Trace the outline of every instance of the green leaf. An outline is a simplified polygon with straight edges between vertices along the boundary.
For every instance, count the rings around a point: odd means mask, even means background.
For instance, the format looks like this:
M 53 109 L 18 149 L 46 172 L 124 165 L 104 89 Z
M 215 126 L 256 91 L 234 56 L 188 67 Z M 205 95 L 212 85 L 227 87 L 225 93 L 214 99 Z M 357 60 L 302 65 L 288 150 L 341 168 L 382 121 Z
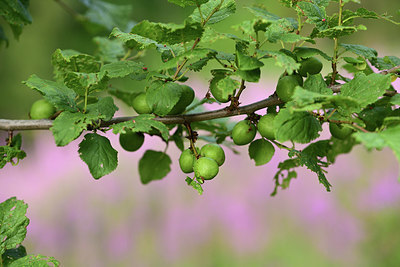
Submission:
M 240 76 L 243 80 L 250 82 L 258 82 L 260 78 L 261 72 L 259 68 L 258 69 L 250 70 L 249 71 L 239 70 L 236 73 L 236 75 Z
M 60 266 L 59 262 L 54 258 L 45 256 L 38 254 L 40 255 L 28 255 L 24 257 L 12 262 L 8 267 L 12 267 L 31 266 L 43 267 L 52 266 L 56 266 L 54 267 Z M 53 265 L 49 265 L 50 262 Z
M 355 54 L 359 55 L 368 59 L 372 59 L 377 57 L 378 54 L 376 50 L 372 48 L 368 48 L 368 47 L 362 45 L 348 44 L 343 44 L 343 43 L 339 45 L 341 46 L 347 51 L 349 51 Z
M 297 34 L 293 32 L 295 29 L 292 22 L 285 18 L 283 18 L 274 22 L 269 26 L 267 28 L 265 32 L 265 35 L 268 41 L 272 43 L 277 43 L 275 42 L 281 41 L 285 43 L 295 43 L 302 40 L 306 40 L 307 38 Z
M 332 95 L 332 90 L 328 88 L 321 74 L 319 73 L 320 74 L 310 75 L 308 77 L 304 83 L 303 88 L 309 91 L 318 93 L 326 95 Z
M 285 53 L 278 51 L 274 51 L 258 50 L 257 52 L 261 57 L 262 58 L 273 58 L 275 61 L 275 65 L 279 66 L 284 68 L 286 72 L 290 75 L 296 70 L 300 67 L 300 64 L 296 62 L 297 61 Z
M 154 180 L 160 180 L 164 178 L 170 171 L 170 166 L 172 162 L 170 158 L 166 153 L 158 151 L 151 150 L 147 150 L 142 157 L 139 162 L 139 172 L 141 181 L 144 185 Z
M 3 168 L 9 161 L 12 165 L 16 165 L 20 162 L 18 161 L 26 157 L 26 154 L 21 148 L 22 139 L 21 134 L 14 135 L 11 143 L 10 146 L 0 146 L 0 169 Z
M 202 195 L 204 191 L 200 183 L 194 179 L 193 179 L 189 177 L 188 176 L 185 180 L 189 186 L 190 186 L 195 189 L 198 193 L 200 195 Z
M 62 110 L 74 112 L 78 111 L 77 105 L 75 101 L 76 93 L 71 89 L 62 84 L 52 81 L 42 79 L 34 74 L 27 79 L 29 80 L 22 82 L 27 86 L 41 93 L 45 99 L 54 105 L 58 110 Z
M 87 125 L 97 118 L 96 116 L 85 114 L 79 112 L 77 113 L 73 113 L 67 111 L 63 112 L 54 120 L 53 125 L 50 129 L 52 132 L 55 139 L 56 146 L 64 146 L 68 144 L 72 141 L 79 137 L 83 130 L 87 129 Z
M 194 40 L 197 38 L 200 38 L 204 30 L 199 23 L 187 20 L 186 20 L 184 25 L 173 24 L 171 23 L 167 24 L 161 23 L 149 22 L 148 20 L 144 20 L 132 27 L 131 34 L 136 34 L 143 37 L 148 38 L 155 41 L 159 43 L 168 44 L 174 44 L 183 43 Z
M 390 103 L 394 105 L 399 105 L 400 107 L 400 94 L 396 94 L 395 96 L 391 97 Z
M 249 146 L 248 150 L 250 158 L 254 160 L 255 161 L 255 165 L 258 166 L 263 165 L 269 162 L 274 154 L 275 150 L 272 144 L 268 141 L 264 139 L 257 139 L 252 142 Z
M 210 90 L 221 98 L 224 99 L 228 99 L 228 96 L 233 96 L 235 91 L 239 88 L 240 84 L 240 82 L 236 80 L 234 80 L 228 76 L 222 75 L 218 75 L 213 77 L 213 78 L 210 82 Z
M 275 185 L 274 191 L 271 194 L 271 196 L 275 196 L 277 194 L 278 188 L 279 187 L 283 188 L 284 189 L 288 188 L 292 179 L 297 178 L 297 174 L 293 169 L 299 166 L 299 162 L 298 158 L 294 158 L 296 159 L 288 159 L 278 164 L 278 172 L 274 175 Z M 279 178 L 282 178 L 282 182 L 279 181 Z M 284 173 L 286 170 L 286 176 Z
M 100 61 L 108 63 L 109 62 L 118 62 L 120 58 L 121 58 L 125 55 L 125 51 L 123 47 L 123 43 L 122 41 L 118 39 L 110 40 L 109 38 L 96 36 L 98 37 L 93 37 L 93 41 L 97 46 L 97 51 L 96 49 L 95 54 L 99 59 Z
M 26 227 L 27 227 L 29 223 L 29 219 L 25 216 L 27 209 L 28 205 L 22 201 L 12 197 L 1 203 L 0 204 L 0 256 L 8 249 L 12 249 L 17 247 L 16 246 L 22 243 L 25 238 L 27 231 Z
M 179 6 L 184 7 L 191 6 L 195 6 L 200 5 L 207 2 L 209 0 L 168 0 L 168 2 L 173 3 Z
M 65 50 L 57 49 L 52 56 L 52 65 L 54 66 L 54 70 L 57 80 L 64 80 L 65 76 L 70 72 L 89 73 L 97 73 L 100 69 L 101 63 L 94 57 L 90 55 L 84 54 L 74 50 Z
M 370 59 L 370 61 L 372 65 L 380 70 L 390 69 L 392 68 L 400 65 L 400 58 L 399 58 L 395 56 L 386 56 L 382 58 L 376 58 Z
M 74 90 L 78 95 L 82 96 L 86 96 L 86 91 L 90 94 L 91 92 L 98 91 L 102 91 L 108 89 L 108 80 L 109 80 L 107 76 L 99 77 L 99 73 L 92 73 L 72 72 L 67 72 L 64 77 L 64 81 L 65 85 Z
M 154 120 L 155 115 L 151 114 L 142 114 L 138 116 L 133 120 L 127 121 L 110 126 L 113 130 L 113 134 L 125 133 L 127 129 L 131 130 L 133 132 L 152 133 L 154 128 L 161 133 L 161 137 L 167 142 L 169 138 L 169 131 L 166 125 L 158 121 Z
M 276 133 L 277 140 L 282 141 L 280 142 L 291 140 L 295 142 L 302 143 L 308 143 L 313 140 L 319 137 L 319 131 L 322 131 L 322 128 L 319 122 L 314 116 L 307 112 L 295 112 L 291 113 L 288 109 L 282 109 L 274 119 L 274 124 L 277 130 Z
M 159 80 L 152 83 L 149 87 L 146 93 L 146 100 L 148 104 L 152 109 L 154 113 L 161 116 L 167 115 L 173 108 L 179 100 L 181 95 L 182 91 L 181 85 L 173 82 L 164 82 Z
M 318 148 L 319 147 L 312 146 L 308 146 L 308 147 L 298 154 L 297 154 L 299 158 L 301 166 L 305 166 L 310 170 L 316 173 L 318 177 L 319 181 L 326 189 L 329 193 L 331 190 L 331 186 L 332 186 L 327 179 L 322 168 L 322 167 L 326 167 L 329 165 L 321 161 L 317 158 L 320 152 Z
M 201 16 L 198 9 L 195 9 L 190 16 L 191 19 L 196 22 L 201 23 L 208 18 L 207 24 L 214 24 L 219 22 L 225 19 L 236 12 L 236 4 L 234 0 L 227 0 L 223 1 L 219 0 L 209 0 L 208 2 L 201 5 L 200 7 L 201 11 Z
M 176 68 L 178 64 L 183 62 L 183 60 L 188 60 L 187 64 L 188 68 L 197 70 L 201 70 L 198 68 L 196 68 L 192 65 L 195 64 L 201 60 L 205 60 L 207 61 L 203 63 L 207 63 L 208 60 L 214 57 L 217 53 L 216 51 L 209 49 L 202 48 L 198 49 L 190 50 L 179 55 L 169 60 L 160 66 L 159 71 L 172 68 Z M 202 66 L 200 67 L 202 67 L 206 64 L 202 64 Z
M 345 26 L 341 25 L 343 26 L 336 26 L 323 30 L 314 30 L 311 35 L 311 38 L 316 38 L 314 37 L 321 38 L 326 38 L 324 37 L 331 38 L 338 38 L 343 36 L 350 35 L 360 30 L 364 30 L 368 29 L 363 25 L 351 26 Z
M 15 248 L 9 249 L 6 250 L 2 256 L 1 254 L 2 260 L 2 262 L 4 266 L 8 266 L 14 261 L 27 255 L 25 247 L 21 245 L 20 245 Z
M 353 134 L 358 141 L 362 143 L 369 149 L 374 149 L 372 148 L 381 149 L 385 147 L 388 147 L 392 149 L 399 163 L 400 163 L 400 125 L 395 126 L 387 128 L 386 130 L 378 133 L 370 133 L 358 132 Z M 400 181 L 400 174 L 399 179 Z
M 98 179 L 110 173 L 115 170 L 118 164 L 117 156 L 118 152 L 112 147 L 110 141 L 106 137 L 99 135 L 95 133 L 89 133 L 85 135 L 85 138 L 79 145 L 79 150 L 78 150 L 80 158 L 88 165 L 90 172 L 95 179 Z
M 280 17 L 267 11 L 264 7 L 258 5 L 258 6 L 245 7 L 257 17 L 264 19 L 267 22 L 275 22 L 279 20 L 280 18 Z
M 11 28 L 13 32 L 15 40 L 16 38 L 17 40 L 22 32 L 24 26 L 32 23 L 32 18 L 28 10 L 29 4 L 29 0 L 8 0 L 6 1 L 2 0 L 0 3 L 0 15 Z M 3 36 L 2 40 L 7 40 L 1 27 L 0 31 Z
M 327 25 L 325 21 L 326 21 L 326 17 L 327 17 L 325 9 L 323 6 L 319 6 L 313 3 L 309 2 L 298 2 L 298 7 L 307 19 L 307 20 L 310 24 L 314 24 L 318 29 L 326 29 Z
M 360 108 L 356 108 L 351 110 L 347 110 L 348 113 L 359 112 L 364 107 L 376 101 L 379 97 L 383 95 L 390 86 L 391 80 L 390 75 L 383 75 L 375 73 L 368 75 L 368 76 L 363 73 L 359 73 L 348 83 L 344 84 L 341 88 L 341 95 L 350 97 L 357 100 L 359 104 Z
M 84 22 L 88 29 L 93 32 L 97 32 L 104 29 L 110 31 L 114 27 L 120 27 L 118 28 L 128 29 L 128 26 L 134 24 L 130 19 L 133 7 L 132 5 L 119 5 L 99 0 L 80 0 L 88 9 L 85 13 L 83 18 L 78 18 L 83 22 Z
M 87 105 L 87 113 L 89 116 L 91 115 L 96 118 L 96 120 L 100 119 L 106 121 L 111 120 L 115 113 L 118 109 L 119 108 L 115 105 L 112 97 L 103 97 L 105 98 L 100 98 L 98 102 L 91 104 Z
M 296 47 L 293 52 L 297 57 L 298 60 L 304 59 L 312 57 L 316 55 L 320 55 L 321 56 L 325 59 L 329 61 L 330 61 L 333 59 L 330 57 L 322 51 L 318 49 L 314 48 L 306 47 Z
M 107 64 L 103 65 L 100 70 L 99 77 L 101 80 L 104 76 L 108 76 L 110 78 L 120 78 L 125 77 L 131 74 L 138 75 L 146 75 L 147 71 L 143 69 L 145 65 L 141 62 L 127 61 L 116 61 L 118 62 L 114 62 Z
M 121 41 L 129 48 L 133 49 L 133 48 L 141 50 L 143 49 L 154 48 L 158 48 L 156 47 L 160 45 L 157 42 L 149 38 L 144 37 L 137 34 L 132 33 L 128 33 L 122 32 L 119 28 L 115 28 L 110 32 L 110 37 L 114 37 Z
M 236 54 L 237 64 L 239 69 L 245 71 L 257 69 L 265 65 L 260 61 L 254 57 L 249 56 L 239 50 L 236 50 Z

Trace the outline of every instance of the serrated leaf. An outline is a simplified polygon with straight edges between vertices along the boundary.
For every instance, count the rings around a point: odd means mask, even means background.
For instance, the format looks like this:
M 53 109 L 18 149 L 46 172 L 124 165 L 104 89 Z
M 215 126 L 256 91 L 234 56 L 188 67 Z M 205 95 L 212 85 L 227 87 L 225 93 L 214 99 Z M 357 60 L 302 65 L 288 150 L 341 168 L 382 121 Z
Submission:
M 69 72 L 64 74 L 64 81 L 65 85 L 74 90 L 79 96 L 84 96 L 89 93 L 96 91 L 102 91 L 107 89 L 108 83 L 109 78 L 106 76 L 100 77 L 98 73 L 93 73 L 73 72 Z
M 302 143 L 307 143 L 319 137 L 319 132 L 323 130 L 319 122 L 314 116 L 307 112 L 295 112 L 291 113 L 288 109 L 282 109 L 274 119 L 274 125 L 277 129 L 276 134 L 276 139 L 282 142 L 291 140 L 295 142 Z
M 199 70 L 192 65 L 201 60 L 206 60 L 205 64 L 202 64 L 203 67 L 206 64 L 208 60 L 215 56 L 218 53 L 215 51 L 210 49 L 200 48 L 201 49 L 196 49 L 185 52 L 180 55 L 173 58 L 162 64 L 161 65 L 159 71 L 172 68 L 176 68 L 178 63 L 180 63 L 184 60 L 188 60 L 187 64 L 188 68 Z
M 233 96 L 236 89 L 238 89 L 240 85 L 240 82 L 231 78 L 228 76 L 221 75 L 217 75 L 211 80 L 210 85 L 210 90 L 217 95 L 224 99 L 228 99 L 228 96 Z
M 80 112 L 74 113 L 66 111 L 63 112 L 54 120 L 53 125 L 50 129 L 52 132 L 57 146 L 64 146 L 68 144 L 72 141 L 79 137 L 83 130 L 87 129 L 87 125 L 91 123 L 92 119 L 97 118 L 93 115 L 89 116 Z
M 236 75 L 240 76 L 243 80 L 250 82 L 258 82 L 260 78 L 261 72 L 259 68 L 257 69 L 255 69 L 246 71 L 242 70 L 238 70 L 236 71 Z
M 64 80 L 66 74 L 71 72 L 90 73 L 97 73 L 100 69 L 101 63 L 94 57 L 90 55 L 81 53 L 77 51 L 73 50 L 65 50 L 57 49 L 52 56 L 52 63 L 57 80 Z
M 128 33 L 122 32 L 119 28 L 115 28 L 110 32 L 110 37 L 114 37 L 120 40 L 128 47 L 132 49 L 135 48 L 140 50 L 142 49 L 155 48 L 159 45 L 156 41 L 149 38 L 144 37 L 137 34 L 132 33 Z
M 319 30 L 323 30 L 327 28 L 327 24 L 325 23 L 327 15 L 324 6 L 320 6 L 310 2 L 303 2 L 303 1 L 298 3 L 298 7 L 307 19 L 307 23 L 308 22 L 315 25 Z
M 400 94 L 396 94 L 395 96 L 391 97 L 390 103 L 394 105 L 399 105 L 400 107 Z
M 267 11 L 264 7 L 260 6 L 253 6 L 249 7 L 245 7 L 257 17 L 264 19 L 267 22 L 274 22 L 279 20 L 280 18 L 280 17 Z
M 136 34 L 163 44 L 175 44 L 182 43 L 194 40 L 197 38 L 200 38 L 204 30 L 199 23 L 187 20 L 185 21 L 184 25 L 174 24 L 170 23 L 168 24 L 151 22 L 147 20 L 144 20 L 132 27 L 131 34 Z
M 157 130 L 161 133 L 162 138 L 167 142 L 169 138 L 169 131 L 166 125 L 158 121 L 154 121 L 155 115 L 151 114 L 142 114 L 138 116 L 133 120 L 127 121 L 110 126 L 113 130 L 113 134 L 124 133 L 129 129 L 133 132 L 152 133 L 153 128 Z
M 40 255 L 28 255 L 15 261 L 8 265 L 8 267 L 33 266 L 42 267 L 52 266 L 56 267 L 60 266 L 59 262 L 54 258 L 45 256 L 38 254 Z M 50 262 L 53 265 L 49 265 Z
M 318 93 L 326 95 L 332 95 L 332 90 L 328 88 L 321 74 L 317 74 L 313 75 L 309 75 L 305 81 L 303 87 L 304 89 L 309 91 Z
M 195 6 L 200 5 L 207 2 L 209 0 L 168 0 L 168 2 L 173 3 L 179 6 L 184 7 L 191 6 Z
M 27 79 L 29 80 L 22 82 L 27 86 L 41 93 L 45 99 L 54 105 L 58 110 L 62 110 L 74 112 L 78 111 L 77 105 L 75 101 L 76 96 L 77 96 L 75 92 L 71 89 L 62 84 L 52 81 L 42 79 L 34 74 Z
M 0 204 L 0 256 L 8 249 L 13 249 L 24 240 L 27 232 L 26 228 L 29 223 L 29 219 L 25 216 L 27 209 L 28 205 L 22 201 L 12 197 L 1 203 Z
M 286 72 L 290 75 L 296 70 L 300 67 L 300 64 L 298 63 L 291 57 L 282 52 L 278 51 L 274 51 L 258 50 L 257 52 L 261 57 L 262 58 L 273 58 L 275 61 L 275 65 L 279 66 L 284 68 Z
M 12 30 L 15 39 L 18 39 L 22 31 L 24 26 L 32 23 L 32 18 L 30 14 L 28 9 L 29 5 L 29 1 L 23 0 L 10 0 L 6 1 L 2 0 L 4 1 L 0 1 L 0 16 L 8 23 Z M 8 41 L 1 27 L 0 31 L 3 38 L 0 39 L 6 40 L 6 44 Z
M 208 2 L 201 5 L 200 7 L 201 11 L 201 16 L 198 9 L 195 9 L 190 16 L 191 19 L 196 22 L 201 23 L 208 18 L 207 24 L 214 24 L 219 22 L 225 19 L 236 12 L 236 4 L 234 0 L 227 0 L 223 1 L 219 0 L 209 0 Z
M 167 115 L 173 108 L 179 100 L 181 95 L 182 91 L 181 85 L 172 82 L 154 81 L 149 87 L 146 93 L 146 99 L 147 103 L 152 109 L 154 113 L 160 116 Z
M 358 132 L 353 134 L 358 141 L 363 143 L 368 149 L 374 149 L 372 148 L 381 149 L 384 147 L 388 147 L 392 149 L 399 163 L 400 163 L 400 125 L 395 126 L 387 128 L 386 130 L 378 133 L 368 133 Z M 400 181 L 400 174 L 399 179 Z
M 299 166 L 299 162 L 298 158 L 294 158 L 296 159 L 288 159 L 284 161 L 279 163 L 278 168 L 278 172 L 274 175 L 275 185 L 274 191 L 271 194 L 271 196 L 275 196 L 277 194 L 278 188 L 279 187 L 283 188 L 284 189 L 288 188 L 292 179 L 297 178 L 297 174 L 293 169 Z M 282 178 L 282 182 L 279 181 L 279 178 Z M 284 173 L 286 170 L 286 176 Z
M 236 50 L 236 54 L 237 64 L 239 69 L 244 71 L 253 70 L 261 67 L 265 65 L 260 61 L 257 58 L 246 55 L 246 54 L 239 50 Z
M 275 150 L 272 144 L 268 141 L 264 139 L 259 139 L 252 141 L 248 148 L 249 156 L 249 157 L 255 161 L 255 165 L 258 166 L 263 165 L 269 162 L 272 158 L 274 154 Z
M 341 88 L 341 95 L 350 97 L 357 100 L 360 108 L 358 108 L 351 110 L 347 110 L 349 113 L 362 111 L 360 109 L 376 101 L 379 97 L 383 95 L 390 86 L 391 80 L 390 75 L 383 75 L 375 73 L 368 75 L 363 74 L 365 73 L 357 73 L 355 77 L 348 83 L 344 84 Z
M 99 135 L 95 133 L 87 133 L 79 146 L 79 150 L 78 150 L 80 158 L 88 165 L 90 172 L 95 179 L 98 179 L 110 173 L 115 170 L 118 164 L 118 160 L 117 156 L 118 152 L 112 147 L 110 141 L 106 137 Z
M 197 191 L 199 195 L 202 195 L 204 191 L 200 183 L 196 181 L 196 180 L 189 177 L 188 176 L 185 180 L 189 186 L 190 186 Z
M 1 255 L 2 259 L 2 262 L 4 266 L 8 266 L 14 261 L 27 255 L 25 247 L 21 245 L 17 246 L 16 248 L 8 249 Z
M 302 40 L 306 40 L 307 38 L 297 34 L 293 32 L 295 29 L 292 22 L 285 18 L 283 18 L 271 23 L 267 28 L 265 32 L 265 35 L 268 41 L 272 43 L 277 43 L 275 42 L 281 41 L 285 43 L 295 43 Z
M 141 181 L 143 184 L 147 184 L 152 181 L 156 180 L 160 180 L 164 178 L 170 171 L 170 166 L 172 162 L 170 158 L 166 153 L 158 151 L 151 150 L 147 150 L 142 157 L 139 162 L 139 172 Z
M 308 58 L 312 57 L 316 55 L 320 55 L 321 56 L 325 59 L 331 62 L 332 58 L 322 51 L 316 48 L 304 47 L 296 47 L 293 52 L 294 53 L 295 53 L 298 59 L 299 60 Z
M 129 25 L 132 25 L 133 23 L 130 19 L 130 14 L 131 16 L 133 5 L 120 5 L 112 3 L 99 0 L 80 0 L 88 9 L 83 16 L 85 17 L 80 20 L 87 26 L 87 28 L 93 32 L 97 32 L 104 29 L 110 31 L 113 27 L 117 27 L 127 29 Z
M 368 29 L 363 25 L 351 26 L 346 26 L 340 25 L 342 26 L 335 26 L 324 30 L 314 31 L 312 32 L 311 37 L 313 38 L 317 37 L 318 38 L 326 38 L 324 37 L 331 38 L 338 38 L 343 36 L 350 35 L 360 30 L 364 30 Z
M 390 69 L 392 68 L 400 65 L 400 58 L 399 58 L 395 56 L 387 56 L 380 58 L 376 58 L 370 59 L 370 61 L 372 65 L 380 70 Z
M 146 75 L 147 71 L 143 69 L 145 65 L 141 62 L 127 61 L 116 61 L 118 62 L 113 62 L 102 66 L 99 73 L 99 77 L 101 80 L 104 76 L 108 76 L 110 78 L 122 78 L 127 76 L 131 74 L 138 75 Z
M 372 48 L 368 48 L 368 47 L 362 45 L 348 44 L 343 44 L 343 43 L 339 45 L 341 46 L 347 51 L 349 51 L 355 54 L 359 55 L 368 59 L 372 59 L 377 57 L 378 54 L 376 50 Z
M 97 49 L 95 52 L 96 58 L 97 56 L 100 60 L 100 61 L 108 63 L 109 62 L 118 62 L 120 58 L 124 56 L 125 52 L 122 41 L 117 39 L 111 40 L 109 38 L 97 36 L 93 38 L 93 42 L 97 45 Z
M 119 108 L 115 105 L 112 97 L 102 97 L 104 98 L 100 98 L 98 102 L 91 104 L 87 105 L 87 114 L 90 116 L 96 117 L 98 120 L 102 120 L 106 121 L 111 120 L 115 113 L 118 109 Z
M 21 134 L 14 135 L 11 143 L 10 146 L 0 146 L 0 169 L 4 167 L 8 162 L 12 164 L 12 165 L 16 165 L 18 164 L 20 160 L 24 159 L 26 156 L 26 154 L 21 148 L 22 139 Z

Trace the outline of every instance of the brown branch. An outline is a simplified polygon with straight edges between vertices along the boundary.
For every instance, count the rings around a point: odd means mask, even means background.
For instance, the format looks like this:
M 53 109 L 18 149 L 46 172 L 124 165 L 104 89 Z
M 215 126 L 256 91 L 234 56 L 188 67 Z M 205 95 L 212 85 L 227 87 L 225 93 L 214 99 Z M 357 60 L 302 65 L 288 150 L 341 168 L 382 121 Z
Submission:
M 167 124 L 182 124 L 200 121 L 204 121 L 209 120 L 240 115 L 250 114 L 260 109 L 281 104 L 283 103 L 278 97 L 273 96 L 255 103 L 240 107 L 232 111 L 225 108 L 213 111 L 175 116 L 171 115 L 163 117 L 156 117 L 155 120 Z M 14 120 L 0 119 L 0 130 L 8 131 L 13 130 L 47 130 L 53 125 L 53 121 L 44 119 L 42 120 Z M 117 117 L 110 120 L 101 122 L 100 127 L 104 128 L 114 124 L 130 120 L 134 120 L 136 116 L 130 117 Z

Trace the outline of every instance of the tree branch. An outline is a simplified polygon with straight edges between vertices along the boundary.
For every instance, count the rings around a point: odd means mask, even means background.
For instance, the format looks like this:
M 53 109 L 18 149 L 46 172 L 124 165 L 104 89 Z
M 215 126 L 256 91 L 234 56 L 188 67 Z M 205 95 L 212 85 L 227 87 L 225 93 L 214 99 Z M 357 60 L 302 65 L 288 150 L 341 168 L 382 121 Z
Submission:
M 200 113 L 173 116 L 157 117 L 154 119 L 166 124 L 181 124 L 209 120 L 246 114 L 250 114 L 260 109 L 281 104 L 284 103 L 276 96 L 272 96 L 268 98 L 245 106 L 243 106 L 231 111 L 225 108 L 213 111 L 209 111 Z M 19 130 L 47 130 L 53 125 L 53 121 L 45 119 L 39 120 L 14 120 L 0 119 L 0 130 L 8 131 Z M 101 122 L 100 127 L 107 127 L 114 124 L 130 120 L 134 120 L 136 116 L 130 117 L 117 117 L 110 120 Z

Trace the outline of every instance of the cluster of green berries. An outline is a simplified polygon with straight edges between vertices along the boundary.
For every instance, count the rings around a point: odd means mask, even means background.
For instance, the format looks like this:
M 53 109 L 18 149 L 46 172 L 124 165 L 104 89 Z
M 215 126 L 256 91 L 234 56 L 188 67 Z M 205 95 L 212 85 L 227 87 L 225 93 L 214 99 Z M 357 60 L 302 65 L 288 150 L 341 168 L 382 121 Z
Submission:
M 181 170 L 185 173 L 190 173 L 194 172 L 196 178 L 204 180 L 210 180 L 214 178 L 218 174 L 220 165 L 221 167 L 225 161 L 225 154 L 223 149 L 218 144 L 214 144 L 210 143 L 205 145 L 200 149 L 196 148 L 196 152 L 199 152 L 197 157 L 191 148 L 187 149 L 182 152 L 179 159 L 179 163 Z

